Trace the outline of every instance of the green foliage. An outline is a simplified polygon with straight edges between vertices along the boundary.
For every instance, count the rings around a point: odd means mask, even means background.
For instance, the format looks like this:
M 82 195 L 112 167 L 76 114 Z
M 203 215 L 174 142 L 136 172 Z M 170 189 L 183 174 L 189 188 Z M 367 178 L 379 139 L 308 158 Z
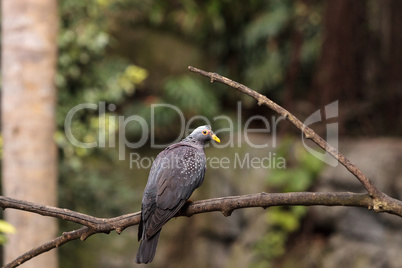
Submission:
M 257 262 L 252 265 L 253 268 L 268 268 L 273 267 L 271 261 L 281 256 L 285 253 L 285 248 L 286 234 L 283 232 L 274 231 L 269 230 L 257 243 L 255 249 L 256 252 L 263 252 L 264 259 L 263 257 Z
M 180 76 L 173 76 L 165 80 L 163 90 L 159 95 L 152 95 L 143 101 L 135 101 L 133 106 L 124 108 L 124 114 L 126 117 L 134 114 L 142 117 L 151 128 L 157 140 L 163 140 L 167 138 L 178 137 L 180 128 L 176 127 L 181 124 L 181 118 L 188 119 L 199 117 L 203 117 L 211 121 L 214 116 L 221 114 L 221 106 L 219 102 L 219 90 L 213 90 L 205 79 L 198 79 L 185 74 Z M 138 124 L 127 124 L 128 138 L 135 140 L 142 134 L 142 127 Z M 192 121 L 192 127 L 201 124 L 206 124 L 202 118 Z
M 175 103 L 181 110 L 187 114 L 192 116 L 197 115 L 201 115 L 205 116 L 209 118 L 217 114 L 219 109 L 217 95 L 212 92 L 210 88 L 205 85 L 205 80 L 200 80 L 192 78 L 187 75 L 182 76 L 169 79 L 165 84 L 165 100 L 169 103 Z
M 283 89 L 287 72 L 290 62 L 292 51 L 294 50 L 293 35 L 298 31 L 302 36 L 302 44 L 300 56 L 300 61 L 301 67 L 306 69 L 310 67 L 317 57 L 321 40 L 319 34 L 321 30 L 320 25 L 320 6 L 316 6 L 312 5 L 308 6 L 302 2 L 292 1 L 273 0 L 268 2 L 266 6 L 250 21 L 244 31 L 244 54 L 245 68 L 244 77 L 247 85 L 256 90 L 270 95 Z M 275 94 L 275 99 L 280 101 L 281 95 Z
M 268 219 L 271 225 L 275 226 L 279 226 L 283 231 L 289 233 L 297 230 L 299 227 L 298 215 L 294 213 L 292 209 L 290 210 L 285 210 L 278 208 L 274 208 L 269 215 Z
M 283 140 L 277 151 L 277 156 L 287 158 L 287 169 L 276 169 L 272 170 L 267 182 L 270 189 L 280 192 L 288 192 L 305 191 L 309 189 L 323 167 L 323 162 L 316 158 L 305 150 L 303 146 L 299 143 L 295 143 L 294 139 L 287 139 Z M 280 257 L 285 253 L 286 245 L 289 235 L 300 229 L 300 222 L 307 212 L 307 208 L 303 206 L 293 206 L 289 207 L 273 207 L 268 210 L 267 215 L 268 228 L 266 234 L 257 242 L 255 250 L 260 259 L 256 263 L 256 267 L 262 267 L 263 263 L 268 268 L 276 258 Z
M 258 16 L 252 22 L 248 24 L 245 30 L 245 34 L 246 40 L 245 44 L 248 46 L 254 46 L 261 42 L 265 42 L 267 37 L 269 38 L 273 38 L 280 34 L 285 28 L 290 21 L 291 18 L 290 13 L 291 12 L 289 3 L 286 3 L 286 1 L 271 1 L 271 5 L 275 12 L 265 12 Z
M 106 108 L 104 113 L 91 109 L 81 109 L 74 114 L 71 127 L 72 135 L 80 142 L 99 142 L 100 125 L 104 122 L 106 131 L 105 140 L 106 144 L 117 134 L 117 122 L 109 120 L 110 116 L 117 116 L 117 111 L 124 102 L 135 93 L 137 87 L 148 77 L 148 72 L 143 68 L 131 63 L 126 59 L 107 54 L 115 43 L 109 31 L 107 13 L 123 1 L 116 0 L 63 0 L 60 4 L 60 28 L 58 42 L 59 51 L 58 70 L 57 76 L 55 81 L 58 89 L 57 129 L 55 139 L 59 149 L 60 160 L 59 173 L 59 203 L 61 207 L 67 207 L 73 210 L 103 217 L 108 217 L 121 214 L 125 209 L 124 203 L 132 199 L 132 193 L 127 186 L 126 176 L 119 170 L 114 170 L 118 165 L 117 152 L 109 148 L 83 148 L 74 146 L 65 136 L 64 122 L 69 111 L 78 104 L 92 103 L 99 106 L 100 102 L 104 103 Z M 75 251 L 73 247 L 68 245 L 60 250 L 63 252 Z M 61 229 L 73 228 L 69 223 L 61 222 Z M 70 260 L 62 258 L 66 254 L 61 254 L 63 264 L 68 268 Z M 108 104 L 113 104 L 116 109 L 108 110 Z
M 0 135 L 0 159 L 2 159 L 3 155 L 3 142 L 2 135 Z
M 323 162 L 306 151 L 302 144 L 298 143 L 294 143 L 293 139 L 288 138 L 283 141 L 277 152 L 277 157 L 283 157 L 287 159 L 287 169 L 273 169 L 269 177 L 268 184 L 269 187 L 277 190 L 286 192 L 305 191 L 310 187 L 323 167 Z M 289 157 L 291 152 L 293 157 Z
M 221 74 L 226 75 L 240 81 L 257 91 L 267 94 L 280 102 L 285 84 L 295 45 L 294 36 L 298 33 L 301 37 L 301 47 L 298 59 L 303 78 L 295 90 L 300 95 L 310 88 L 306 82 L 311 77 L 313 68 L 311 68 L 319 54 L 321 41 L 322 3 L 309 4 L 302 1 L 279 0 L 263 1 L 248 1 L 246 5 L 241 1 L 227 2 L 220 0 L 199 1 L 193 0 L 181 0 L 173 2 L 154 0 L 147 5 L 140 4 L 136 2 L 125 2 L 124 4 L 127 10 L 134 10 L 122 19 L 128 22 L 131 29 L 143 29 L 144 25 L 149 25 L 148 29 L 169 34 L 181 40 L 190 40 L 201 49 L 208 61 L 208 65 Z M 239 96 L 226 96 L 231 99 Z M 131 15 L 140 13 L 141 16 Z
M 0 245 L 5 244 L 7 242 L 7 238 L 5 234 L 8 234 L 6 233 L 12 234 L 16 232 L 16 228 L 7 222 L 3 220 L 0 220 Z
M 59 127 L 55 137 L 62 153 L 63 163 L 77 171 L 83 167 L 78 163 L 82 161 L 81 157 L 91 154 L 96 149 L 89 149 L 74 147 L 66 138 L 64 132 L 64 123 L 67 114 L 75 105 L 86 103 L 99 104 L 99 102 L 111 103 L 118 105 L 135 92 L 136 85 L 140 84 L 148 75 L 146 70 L 133 64 L 129 64 L 126 60 L 114 57 L 105 57 L 107 51 L 112 44 L 112 39 L 108 31 L 104 15 L 108 10 L 104 8 L 120 1 L 70 0 L 63 0 L 60 5 L 61 25 L 59 40 L 59 52 L 58 71 L 56 82 L 59 92 L 59 100 L 57 114 L 57 123 Z M 77 140 L 84 142 L 92 142 L 97 140 L 99 131 L 99 122 L 108 119 L 110 115 L 115 115 L 112 111 L 101 114 L 91 109 L 82 109 L 74 115 L 72 122 L 72 133 Z M 107 128 L 112 134 L 117 131 L 116 126 L 106 122 Z M 103 149 L 104 154 L 110 154 Z

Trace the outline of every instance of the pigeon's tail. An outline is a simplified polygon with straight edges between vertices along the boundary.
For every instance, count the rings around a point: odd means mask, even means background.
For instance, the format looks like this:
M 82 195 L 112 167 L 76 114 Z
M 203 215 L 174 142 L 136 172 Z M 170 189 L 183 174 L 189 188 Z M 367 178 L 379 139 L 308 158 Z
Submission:
M 137 253 L 135 262 L 140 264 L 141 263 L 147 263 L 152 262 L 153 258 L 154 258 L 159 238 L 160 232 L 161 230 L 156 233 L 156 234 L 149 238 L 143 237 L 142 241 L 141 241 L 139 249 Z

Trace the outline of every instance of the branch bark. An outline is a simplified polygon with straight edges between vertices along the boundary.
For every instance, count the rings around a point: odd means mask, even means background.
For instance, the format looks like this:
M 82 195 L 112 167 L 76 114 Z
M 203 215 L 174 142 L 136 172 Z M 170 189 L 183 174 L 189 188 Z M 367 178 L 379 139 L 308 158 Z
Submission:
M 238 209 L 254 207 L 258 207 L 267 208 L 273 206 L 294 205 L 313 206 L 317 205 L 330 206 L 349 206 L 371 208 L 373 207 L 373 199 L 367 194 L 344 192 L 333 193 L 295 192 L 293 193 L 263 193 L 237 196 L 223 197 L 187 203 L 176 215 L 189 217 L 196 214 L 219 211 L 225 216 L 230 216 L 233 211 Z M 69 232 L 64 233 L 55 239 L 39 246 L 25 253 L 3 267 L 9 268 L 16 267 L 33 258 L 52 249 L 59 247 L 68 242 L 74 240 L 79 239 L 83 241 L 90 236 L 97 233 L 109 233 L 114 230 L 119 234 L 128 227 L 139 224 L 140 218 L 140 212 L 132 213 L 109 219 L 93 217 L 85 214 L 66 209 L 42 205 L 2 196 L 0 196 L 0 207 L 4 208 L 11 208 L 36 213 L 44 216 L 48 216 L 77 223 L 84 225 L 82 228 Z

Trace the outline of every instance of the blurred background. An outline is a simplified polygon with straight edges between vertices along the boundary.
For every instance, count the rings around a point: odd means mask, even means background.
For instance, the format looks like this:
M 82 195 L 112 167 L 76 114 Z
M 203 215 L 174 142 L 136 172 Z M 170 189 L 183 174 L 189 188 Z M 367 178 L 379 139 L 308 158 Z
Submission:
M 113 117 L 139 115 L 151 125 L 151 105 L 167 103 L 178 107 L 188 119 L 199 114 L 211 119 L 223 114 L 237 122 L 238 101 L 241 101 L 242 123 L 255 113 L 268 118 L 275 114 L 266 108 L 258 106 L 254 100 L 231 89 L 188 71 L 187 65 L 218 73 L 241 83 L 265 95 L 304 121 L 310 114 L 339 99 L 339 123 L 340 150 L 363 170 L 386 194 L 402 199 L 401 167 L 402 155 L 402 33 L 402 1 L 396 0 L 305 0 L 235 1 L 213 0 L 204 1 L 186 0 L 169 1 L 155 0 L 59 0 L 59 29 L 57 39 L 57 72 L 55 80 L 57 91 L 56 119 L 57 127 L 54 137 L 58 152 L 58 206 L 100 217 L 112 217 L 140 210 L 142 195 L 150 169 L 130 167 L 129 153 L 135 152 L 145 157 L 155 157 L 160 150 L 147 145 L 135 150 L 127 148 L 125 161 L 119 160 L 118 148 L 80 148 L 71 144 L 66 137 L 64 126 L 66 115 L 74 106 L 84 103 L 104 104 L 110 108 L 103 113 L 88 109 L 77 112 L 72 123 L 72 131 L 77 140 L 88 142 L 98 141 L 99 120 L 105 120 L 107 128 L 106 145 L 113 136 L 118 142 L 119 128 Z M 402 236 L 401 220 L 395 216 L 380 215 L 358 208 L 331 208 L 275 207 L 264 210 L 259 208 L 236 211 L 227 219 L 219 212 L 172 220 L 164 227 L 155 260 L 148 267 L 281 267 L 397 267 L 401 264 Z M 299 131 L 283 121 L 279 126 L 278 145 L 264 150 L 253 149 L 245 144 L 231 148 L 206 148 L 207 156 L 234 158 L 235 153 L 264 157 L 270 152 L 286 159 L 286 169 L 208 169 L 203 186 L 193 195 L 192 200 L 264 192 L 319 191 L 364 191 L 354 178 L 341 167 L 331 168 L 309 154 L 301 144 Z M 120 234 L 98 234 L 85 241 L 73 241 L 58 249 L 60 267 L 136 267 L 134 259 L 138 245 L 136 238 L 137 227 L 131 227 Z M 180 133 L 178 115 L 170 109 L 155 109 L 155 140 L 159 143 L 171 143 Z M 127 140 L 134 142 L 141 138 L 141 125 L 129 123 L 125 133 Z M 59 233 L 77 228 L 75 224 L 59 221 Z M 271 136 L 254 134 L 252 138 L 257 144 L 272 140 Z M 213 130 L 228 127 L 224 122 L 215 121 L 212 125 Z M 312 127 L 325 138 L 325 124 Z M 263 128 L 263 122 L 253 121 L 252 127 Z M 219 136 L 223 142 L 229 138 L 223 133 Z

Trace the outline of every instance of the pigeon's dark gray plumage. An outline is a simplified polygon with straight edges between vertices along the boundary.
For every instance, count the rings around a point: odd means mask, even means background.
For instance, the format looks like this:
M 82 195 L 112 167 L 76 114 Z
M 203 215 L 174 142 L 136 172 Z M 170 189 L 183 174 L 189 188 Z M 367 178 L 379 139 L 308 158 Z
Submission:
M 196 188 L 202 184 L 206 168 L 206 157 L 204 151 L 204 145 L 212 139 L 218 142 L 221 142 L 211 130 L 210 126 L 201 126 L 196 129 L 187 137 L 180 142 L 172 145 L 168 147 L 158 155 L 152 165 L 142 200 L 141 213 L 141 218 L 138 231 L 138 238 L 141 242 L 136 258 L 136 263 L 148 263 L 153 260 L 162 226 L 180 210 Z

